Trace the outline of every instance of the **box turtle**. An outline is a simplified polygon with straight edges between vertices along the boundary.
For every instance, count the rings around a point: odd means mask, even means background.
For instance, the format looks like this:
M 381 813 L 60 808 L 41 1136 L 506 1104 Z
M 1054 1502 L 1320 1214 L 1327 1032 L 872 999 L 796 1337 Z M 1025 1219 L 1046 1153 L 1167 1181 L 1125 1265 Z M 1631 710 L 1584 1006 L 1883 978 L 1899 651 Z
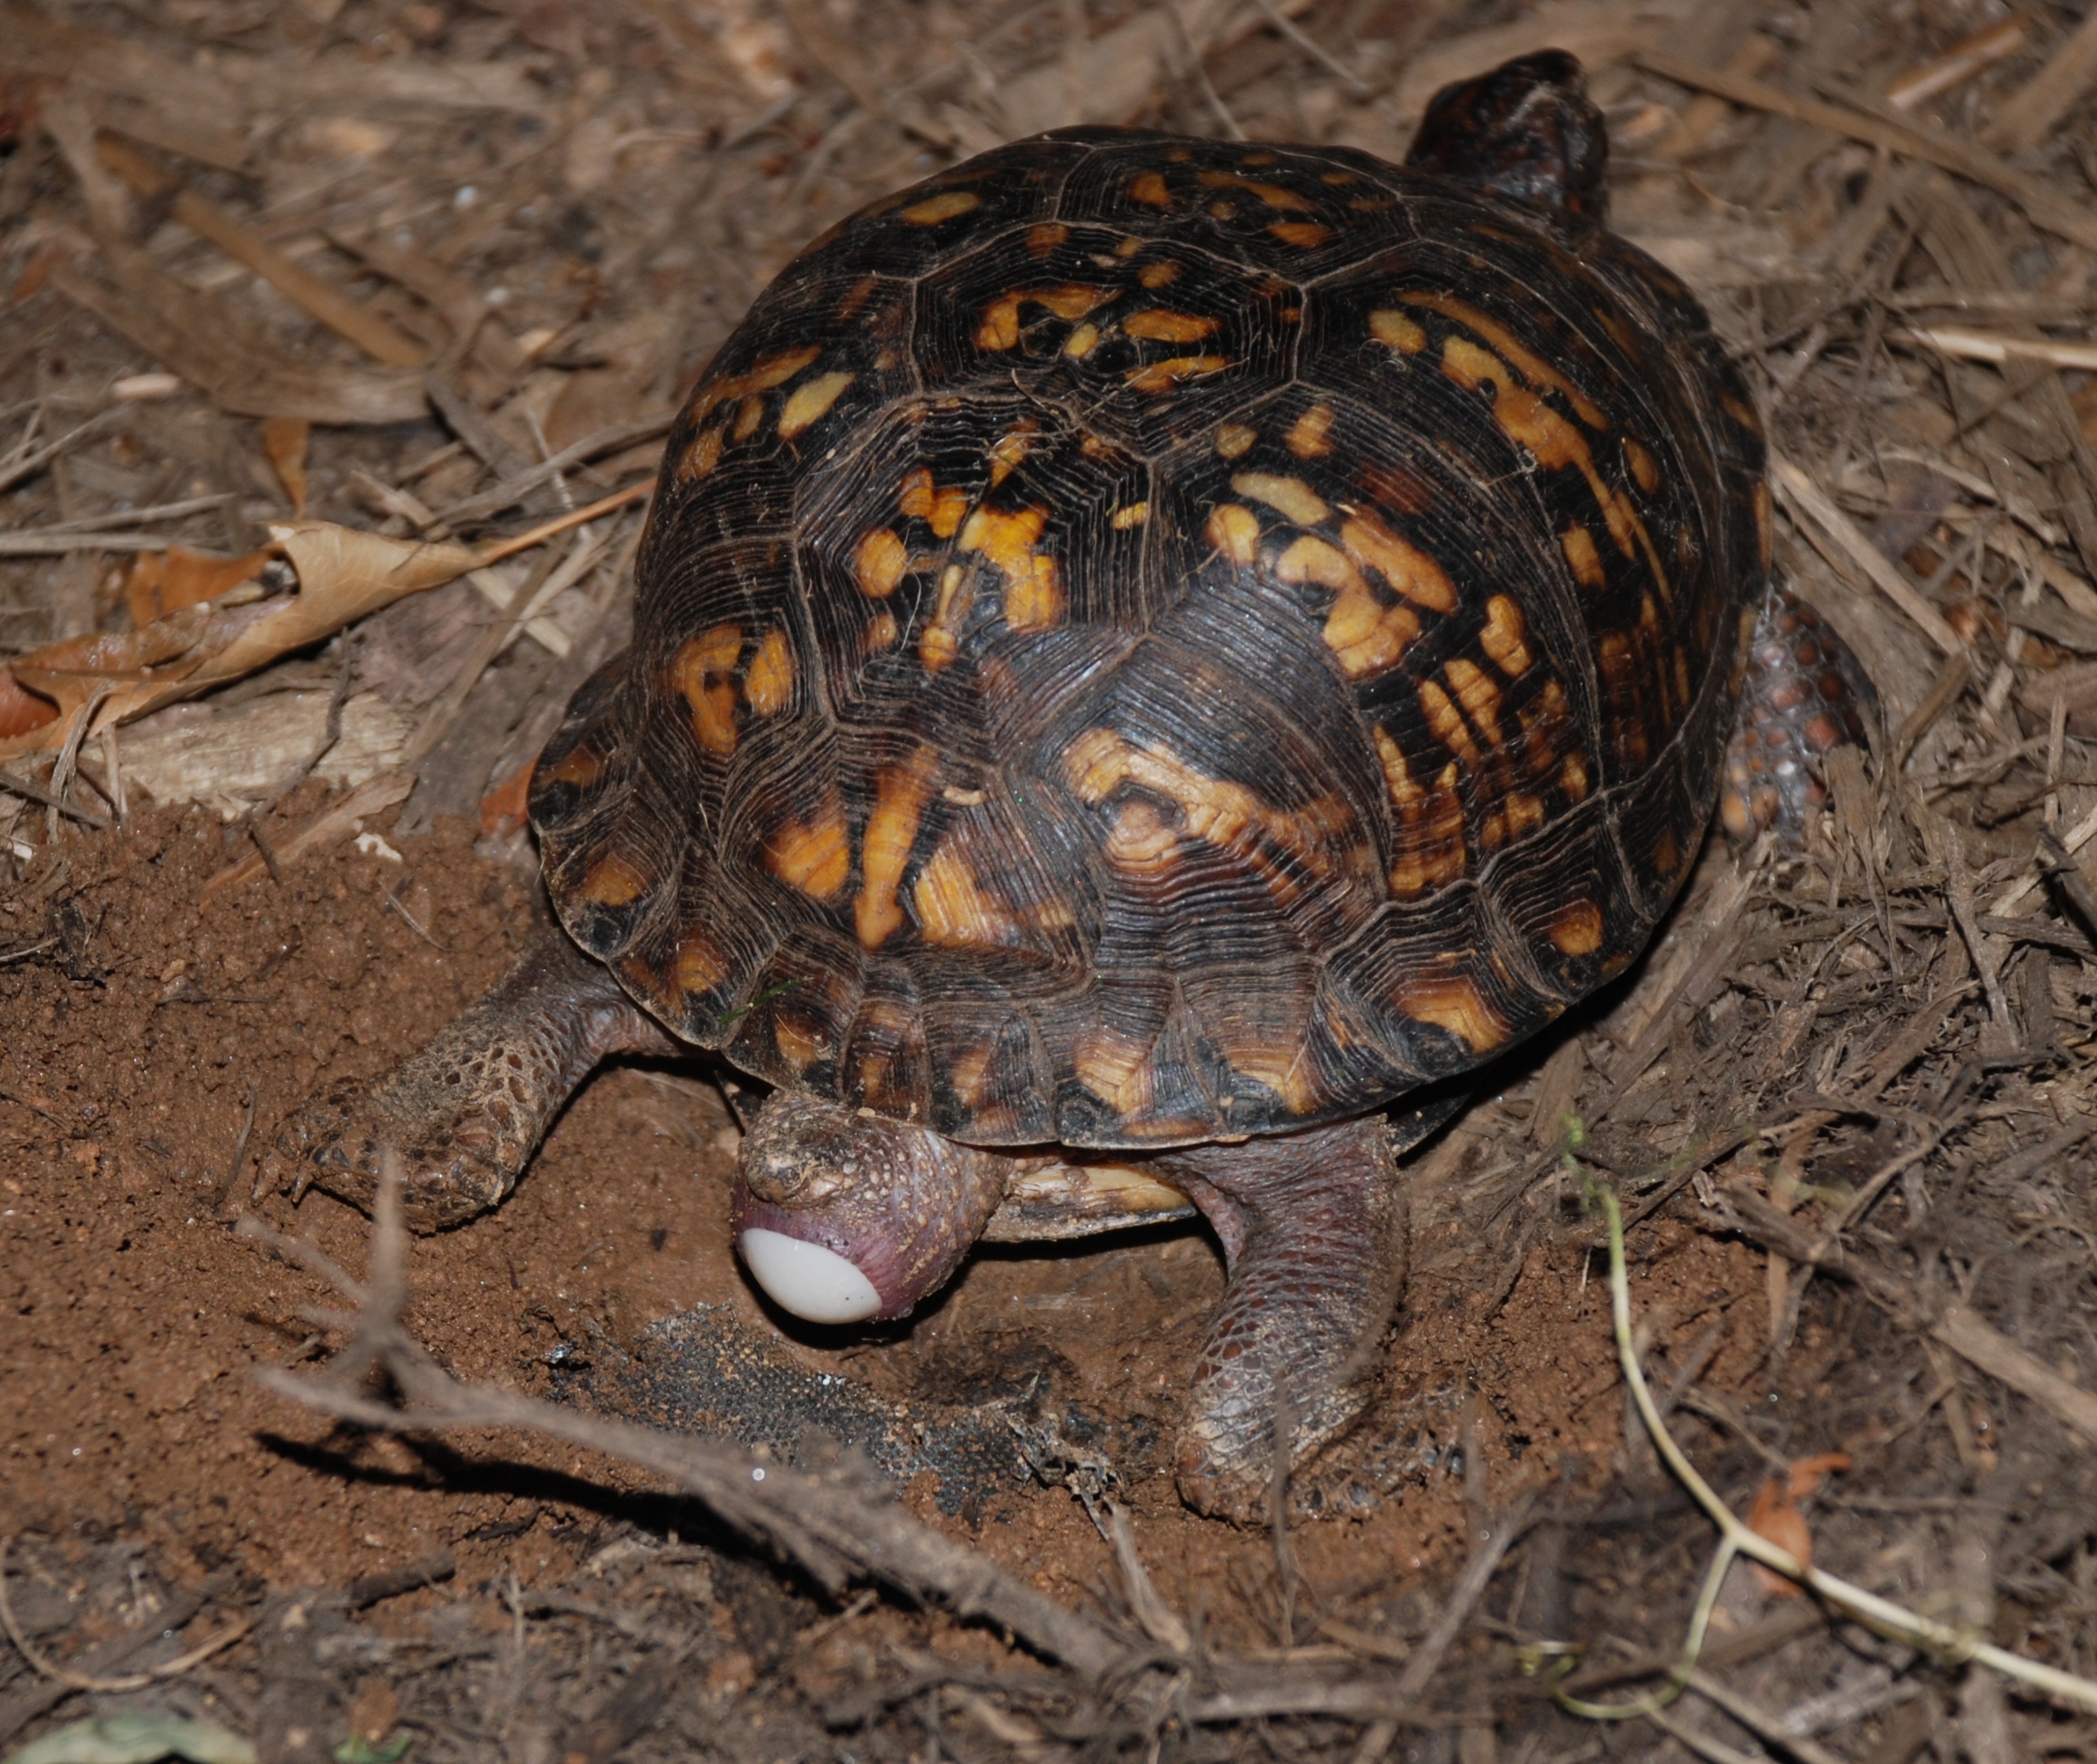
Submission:
M 1604 227 L 1606 134 L 1574 59 L 1548 51 L 1440 93 L 1402 170 L 1360 152 L 1078 128 L 1014 143 L 874 204 L 834 227 L 777 277 L 709 367 L 672 433 L 640 559 L 634 644 L 579 692 L 535 770 L 530 807 L 560 925 L 489 996 L 388 1080 L 310 1104 L 281 1141 L 298 1177 L 366 1204 L 390 1145 L 416 1225 L 447 1225 L 501 1200 L 565 1097 L 610 1052 L 698 1046 L 773 1086 L 743 1142 L 732 1208 L 745 1265 L 784 1309 L 823 1322 L 901 1316 L 944 1282 L 981 1236 L 1067 1234 L 1191 1206 L 1222 1239 L 1229 1283 L 1195 1374 L 1176 1467 L 1190 1502 L 1234 1517 L 1264 1510 L 1280 1417 L 1298 1463 L 1345 1432 L 1363 1408 L 1406 1272 L 1406 1199 L 1397 1154 L 1454 1110 L 1466 1074 L 1549 1023 L 1633 960 L 1688 873 L 1720 792 L 1743 680 L 1756 672 L 1753 726 L 1733 748 L 1727 820 L 1737 833 L 1805 802 L 1813 750 L 1853 731 L 1856 695 L 1803 609 L 1769 601 L 1770 529 L 1759 426 L 1744 388 L 1681 283 Z

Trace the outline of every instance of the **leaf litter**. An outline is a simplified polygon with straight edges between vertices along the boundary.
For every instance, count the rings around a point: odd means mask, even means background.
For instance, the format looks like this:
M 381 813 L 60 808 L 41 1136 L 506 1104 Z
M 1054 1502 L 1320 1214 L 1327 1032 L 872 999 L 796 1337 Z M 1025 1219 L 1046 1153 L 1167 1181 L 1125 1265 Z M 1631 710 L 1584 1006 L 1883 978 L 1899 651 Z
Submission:
M 1649 1686 L 1672 1669 L 1702 1572 L 1706 1530 L 1629 1418 L 1564 1139 L 1624 1203 L 1641 1360 L 1667 1423 L 1722 1496 L 1849 1580 L 2072 1674 L 2097 1665 L 2097 1305 L 2091 1194 L 2097 937 L 2082 862 L 2097 837 L 2095 23 L 1982 0 L 1728 7 L 1587 0 L 1491 7 L 1350 0 L 918 7 L 892 0 L 635 0 L 623 7 L 170 0 L 156 7 L 9 4 L 0 29 L 0 1450 L 9 1593 L 37 1657 L 112 1683 L 253 1621 L 222 1654 L 97 1708 L 237 1734 L 265 1757 L 487 1755 L 1498 1757 L 1974 1759 L 2087 1751 L 2086 1719 L 1786 1599 L 1736 1564 L 1683 1701 L 1620 1727 L 1576 1723 L 1524 1663 L 1571 1662 L 1561 1692 Z M 1584 55 L 1612 123 L 1616 224 L 1695 285 L 1772 416 L 1782 567 L 1872 673 L 1886 726 L 1830 771 L 1828 812 L 1800 854 L 1712 855 L 1650 957 L 1417 1155 L 1417 1273 L 1386 1401 L 1355 1465 L 1368 1509 L 1240 1535 L 1182 1514 L 1156 1454 L 1220 1274 L 1196 1234 L 1046 1257 L 991 1251 L 923 1318 L 870 1341 L 784 1329 L 738 1279 L 718 1216 L 736 1121 L 690 1072 L 628 1067 L 594 1082 L 496 1217 L 409 1250 L 399 1394 L 428 1350 L 473 1419 L 447 1436 L 312 1419 L 249 1379 L 258 1363 L 303 1378 L 355 1339 L 315 1255 L 363 1269 L 363 1221 L 254 1189 L 269 1124 L 322 1081 L 383 1069 L 478 992 L 543 914 L 518 825 L 522 781 L 560 703 L 628 629 L 635 512 L 607 499 L 645 490 L 667 413 L 769 275 L 859 201 L 1029 129 L 1088 120 L 1351 143 L 1394 158 L 1438 84 L 1553 42 Z M 621 1467 L 593 1412 L 657 1425 L 704 1415 L 727 1462 L 871 1506 L 813 1559 L 747 1503 L 674 1496 L 675 1467 Z M 905 1520 L 1040 1600 L 971 1621 L 988 1585 L 900 1577 L 852 1552 Z M 79 1692 L 0 1654 L 0 1746 L 82 1731 Z M 311 1248 L 273 1261 L 227 1230 L 241 1209 Z

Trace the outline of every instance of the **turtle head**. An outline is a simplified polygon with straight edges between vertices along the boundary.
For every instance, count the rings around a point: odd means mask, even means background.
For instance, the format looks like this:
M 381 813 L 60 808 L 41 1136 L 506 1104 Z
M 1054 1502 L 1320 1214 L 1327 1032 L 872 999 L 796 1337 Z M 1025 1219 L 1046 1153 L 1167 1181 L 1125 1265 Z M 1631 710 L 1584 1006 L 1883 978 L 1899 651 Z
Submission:
M 1002 1196 L 1012 1159 L 956 1142 L 923 1127 L 808 1096 L 781 1090 L 763 1104 L 742 1145 L 730 1218 L 738 1252 L 754 1280 L 782 1309 L 809 1321 L 832 1324 L 900 1318 L 946 1282 L 977 1239 Z
M 1602 113 L 1588 96 L 1584 71 L 1576 58 L 1562 50 L 1545 50 L 1509 61 L 1474 78 L 1443 86 L 1431 97 L 1406 161 L 1408 169 L 1432 172 L 1559 210 L 1568 218 L 1601 225 L 1606 219 L 1608 140 Z

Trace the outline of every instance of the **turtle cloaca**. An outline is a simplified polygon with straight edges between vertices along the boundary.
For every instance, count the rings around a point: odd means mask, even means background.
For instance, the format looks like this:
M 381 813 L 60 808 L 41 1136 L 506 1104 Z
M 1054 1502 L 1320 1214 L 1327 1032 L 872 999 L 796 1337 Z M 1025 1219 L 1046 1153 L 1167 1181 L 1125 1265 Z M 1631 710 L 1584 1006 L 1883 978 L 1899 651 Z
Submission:
M 669 438 L 639 561 L 634 643 L 579 691 L 535 770 L 530 808 L 561 929 L 436 1042 L 373 1089 L 332 1092 L 292 1121 L 282 1145 L 306 1181 L 366 1203 L 390 1146 L 416 1223 L 451 1225 L 502 1199 L 566 1095 L 610 1052 L 705 1048 L 773 1087 L 743 1143 L 732 1214 L 746 1265 L 786 1309 L 831 1322 L 901 1315 L 948 1279 L 980 1237 L 1092 1230 L 1191 1205 L 1221 1238 L 1229 1284 L 1193 1376 L 1175 1463 L 1193 1506 L 1240 1519 L 1265 1512 L 1278 1425 L 1302 1466 L 1359 1416 L 1405 1280 L 1406 1194 L 1397 1155 L 1456 1106 L 1464 1076 L 1553 1020 L 1635 958 L 1687 875 L 1719 796 L 1758 618 L 1770 667 L 1750 741 L 1734 748 L 1729 815 L 1736 832 L 1807 799 L 1813 752 L 1854 730 L 1854 693 L 1773 587 L 1763 439 L 1748 393 L 1681 281 L 1606 227 L 1606 130 L 1571 56 L 1544 52 L 1438 95 L 1403 169 L 1357 152 L 1085 127 L 1015 142 L 870 205 L 815 241 L 763 293 L 691 395 Z

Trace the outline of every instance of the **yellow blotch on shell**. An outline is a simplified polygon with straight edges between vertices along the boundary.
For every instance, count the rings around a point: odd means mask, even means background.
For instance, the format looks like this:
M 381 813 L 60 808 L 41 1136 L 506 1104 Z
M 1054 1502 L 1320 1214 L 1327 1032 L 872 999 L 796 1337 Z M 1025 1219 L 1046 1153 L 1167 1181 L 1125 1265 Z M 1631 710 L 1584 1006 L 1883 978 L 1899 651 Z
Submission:
M 1333 235 L 1333 229 L 1320 223 L 1305 222 L 1283 222 L 1271 224 L 1267 229 L 1269 233 L 1284 243 L 1299 249 L 1312 249 L 1326 242 Z
M 1046 307 L 1057 317 L 1069 322 L 1082 319 L 1112 296 L 1112 290 L 1079 284 L 1011 290 L 989 302 L 985 308 L 974 338 L 977 349 L 999 352 L 1017 346 L 1022 334 L 1021 312 L 1024 306 L 1032 304 Z
M 1568 526 L 1560 534 L 1561 547 L 1576 581 L 1584 587 L 1598 589 L 1606 586 L 1607 578 L 1593 534 L 1584 526 L 1575 523 Z
M 730 439 L 739 443 L 748 440 L 761 425 L 764 412 L 764 403 L 760 396 L 753 394 L 742 398 L 731 433 Z
M 1027 235 L 1027 247 L 1030 254 L 1036 256 L 1045 255 L 1065 242 L 1069 235 L 1069 227 L 1060 223 L 1046 222 L 1037 224 L 1029 228 Z
M 1205 376 L 1222 371 L 1230 365 L 1228 359 L 1221 355 L 1205 354 L 1171 358 L 1126 373 L 1126 383 L 1133 389 L 1151 394 L 1170 391 L 1184 381 Z
M 1340 543 L 1356 564 L 1380 575 L 1393 591 L 1414 604 L 1446 614 L 1456 609 L 1457 596 L 1454 584 L 1444 570 L 1431 556 L 1402 537 L 1366 510 L 1359 510 L 1341 523 Z
M 1457 788 L 1458 776 L 1455 762 L 1447 763 L 1433 785 L 1424 788 L 1412 778 L 1401 748 L 1386 730 L 1379 725 L 1372 731 L 1394 812 L 1391 865 L 1388 880 L 1394 897 L 1408 900 L 1462 878 L 1467 865 L 1465 811 Z
M 1081 360 L 1086 359 L 1097 345 L 1100 334 L 1098 326 L 1088 322 L 1077 326 L 1064 343 L 1063 353 L 1068 358 Z
M 791 701 L 796 672 L 793 649 L 784 631 L 775 628 L 767 632 L 749 666 L 744 684 L 744 697 L 754 714 L 769 717 L 785 710 Z
M 1202 341 L 1220 328 L 1222 322 L 1215 318 L 1156 309 L 1130 314 L 1121 323 L 1124 334 L 1143 340 L 1180 345 Z
M 1334 591 L 1336 596 L 1324 627 L 1323 639 L 1349 677 L 1356 679 L 1394 663 L 1421 630 L 1418 617 L 1404 604 L 1383 605 L 1347 555 L 1323 539 L 1306 534 L 1289 544 L 1275 563 L 1278 578 L 1291 584 L 1311 583 Z
M 932 226 L 966 213 L 981 206 L 982 198 L 975 193 L 962 190 L 949 190 L 937 193 L 900 211 L 903 220 L 919 226 Z
M 972 595 L 961 592 L 967 574 L 959 565 L 949 565 L 942 573 L 934 615 L 921 633 L 919 647 L 920 660 L 928 673 L 937 674 L 958 657 L 959 627 L 972 600 Z
M 1205 537 L 1218 552 L 1240 568 L 1251 568 L 1258 561 L 1262 530 L 1258 517 L 1249 509 L 1239 504 L 1225 504 L 1213 508 L 1205 526 Z
M 747 372 L 703 382 L 694 391 L 688 409 L 689 420 L 696 425 L 704 422 L 711 411 L 721 406 L 777 389 L 813 363 L 821 353 L 820 345 L 809 345 L 783 351 L 762 359 Z
M 1111 525 L 1116 530 L 1126 530 L 1144 525 L 1148 519 L 1149 508 L 1147 501 L 1140 501 L 1116 509 L 1111 517 Z
M 712 992 L 728 976 L 727 958 L 707 935 L 694 927 L 688 927 L 681 935 L 674 959 L 674 979 L 678 992 L 687 996 Z
M 884 527 L 871 530 L 861 539 L 855 551 L 852 566 L 855 582 L 862 593 L 872 599 L 885 599 L 894 592 L 906 570 L 909 552 L 901 539 L 892 530 Z
M 954 838 L 942 840 L 923 868 L 912 894 L 920 932 L 926 941 L 941 948 L 1003 948 L 1018 941 L 1018 927 L 1010 914 L 983 889 Z
M 1561 768 L 1560 785 L 1569 799 L 1575 804 L 1584 800 L 1589 791 L 1589 780 L 1584 759 L 1575 753 L 1566 756 Z
M 821 1046 L 815 1034 L 784 1014 L 775 1016 L 773 1026 L 774 1044 L 782 1062 L 797 1076 L 813 1062 Z
M 1580 957 L 1593 954 L 1601 946 L 1605 925 L 1600 908 L 1592 900 L 1579 900 L 1561 907 L 1549 920 L 1546 931 L 1553 945 L 1566 957 Z
M 1284 212 L 1308 210 L 1313 205 L 1306 197 L 1280 185 L 1249 179 L 1235 173 L 1210 169 L 1201 174 L 1199 179 L 1205 187 L 1214 188 L 1228 187 L 1241 188 L 1256 196 L 1266 206 Z M 1260 163 L 1249 160 L 1245 164 Z
M 1280 1096 L 1288 1113 L 1298 1115 L 1310 1114 L 1324 1100 L 1308 1050 L 1302 1046 L 1262 1045 L 1237 1039 L 1221 1049 L 1233 1070 Z
M 875 778 L 875 801 L 862 837 L 861 886 L 855 904 L 855 928 L 859 941 L 868 949 L 876 948 L 905 921 L 897 895 L 939 768 L 936 750 L 922 745 L 905 764 L 883 769 Z
M 938 488 L 928 468 L 917 467 L 905 475 L 899 495 L 899 511 L 905 516 L 926 520 L 937 538 L 951 539 L 966 514 L 969 502 L 968 492 L 958 487 Z
M 791 440 L 828 412 L 842 393 L 853 382 L 854 374 L 835 371 L 818 376 L 795 388 L 787 398 L 776 428 L 782 440 Z
M 1406 303 L 1430 309 L 1465 326 L 1522 376 L 1530 385 L 1554 389 L 1567 400 L 1583 424 L 1599 430 L 1610 426 L 1600 408 L 1506 327 L 1468 303 L 1450 295 L 1409 292 L 1400 297 Z
M 1144 171 L 1136 174 L 1126 185 L 1126 194 L 1130 200 L 1146 205 L 1165 209 L 1173 207 L 1174 200 L 1165 178 L 1156 171 Z
M 1300 526 L 1313 526 L 1325 520 L 1331 512 L 1328 504 L 1300 478 L 1268 473 L 1247 472 L 1234 475 L 1231 486 L 1239 495 L 1268 505 Z
M 1419 684 L 1419 697 L 1430 732 L 1460 760 L 1475 769 L 1480 759 L 1475 740 L 1456 702 L 1438 682 L 1428 679 Z
M 1512 679 L 1528 671 L 1533 658 L 1526 642 L 1526 625 L 1518 604 L 1507 595 L 1495 595 L 1487 600 L 1486 621 L 1480 632 L 1480 645 L 1496 665 Z
M 1148 1040 L 1102 1026 L 1086 1032 L 1077 1039 L 1073 1052 L 1074 1072 L 1079 1084 L 1123 1116 L 1138 1114 L 1148 1109 L 1152 1095 L 1152 1045 Z
M 1473 1054 L 1487 1053 L 1507 1039 L 1508 1027 L 1468 974 L 1425 975 L 1408 981 L 1397 991 L 1397 1006 L 1414 1020 L 1437 1025 L 1463 1041 Z
M 691 710 L 695 734 L 705 750 L 721 756 L 734 753 L 738 741 L 736 720 L 737 693 L 733 681 L 727 677 L 740 655 L 743 636 L 739 626 L 721 624 L 684 643 L 671 666 L 673 683 Z
M 899 639 L 899 628 L 892 614 L 884 609 L 869 622 L 863 639 L 865 652 L 869 654 L 883 652 L 892 647 Z
M 1249 425 L 1227 422 L 1218 428 L 1214 443 L 1215 451 L 1222 457 L 1230 460 L 1240 458 L 1253 446 L 1258 439 L 1258 432 Z
M 845 885 L 850 873 L 850 853 L 844 810 L 837 793 L 832 790 L 808 823 L 785 822 L 775 829 L 764 847 L 763 858 L 766 869 L 780 880 L 820 902 L 832 900 Z
M 1047 510 L 1033 505 L 1009 512 L 980 505 L 971 512 L 958 535 L 961 551 L 980 552 L 1003 574 L 1007 583 L 1003 610 L 1006 623 L 1015 631 L 1033 631 L 1051 628 L 1061 622 L 1064 605 L 1056 560 L 1036 548 L 1046 524 Z
M 1465 658 L 1455 658 L 1446 663 L 1443 672 L 1457 702 L 1494 748 L 1502 746 L 1503 737 L 1497 715 L 1501 696 L 1499 687 L 1487 673 Z
M 1396 310 L 1383 310 L 1371 312 L 1369 322 L 1372 333 L 1378 341 L 1406 354 L 1416 354 L 1425 348 L 1428 340 L 1425 330 L 1408 315 Z
M 1336 416 L 1332 407 L 1321 402 L 1307 407 L 1284 436 L 1284 446 L 1297 457 L 1309 460 L 1331 453 L 1330 433 Z
M 1622 443 L 1626 460 L 1634 478 L 1642 491 L 1650 495 L 1658 490 L 1662 480 L 1658 464 L 1651 452 L 1635 439 L 1625 435 Z
M 1154 291 L 1169 284 L 1180 275 L 1180 266 L 1169 260 L 1160 260 L 1143 266 L 1138 271 L 1138 281 L 1144 289 Z
M 557 763 L 539 776 L 549 781 L 579 789 L 588 789 L 597 783 L 606 772 L 608 757 L 600 750 L 584 744 L 574 747 Z
M 711 474 L 719 463 L 725 443 L 723 431 L 717 428 L 703 431 L 688 443 L 679 459 L 676 476 L 685 481 L 702 479 Z
M 588 870 L 577 891 L 581 899 L 611 909 L 626 906 L 647 892 L 653 885 L 652 880 L 626 857 L 613 852 L 598 859 Z

